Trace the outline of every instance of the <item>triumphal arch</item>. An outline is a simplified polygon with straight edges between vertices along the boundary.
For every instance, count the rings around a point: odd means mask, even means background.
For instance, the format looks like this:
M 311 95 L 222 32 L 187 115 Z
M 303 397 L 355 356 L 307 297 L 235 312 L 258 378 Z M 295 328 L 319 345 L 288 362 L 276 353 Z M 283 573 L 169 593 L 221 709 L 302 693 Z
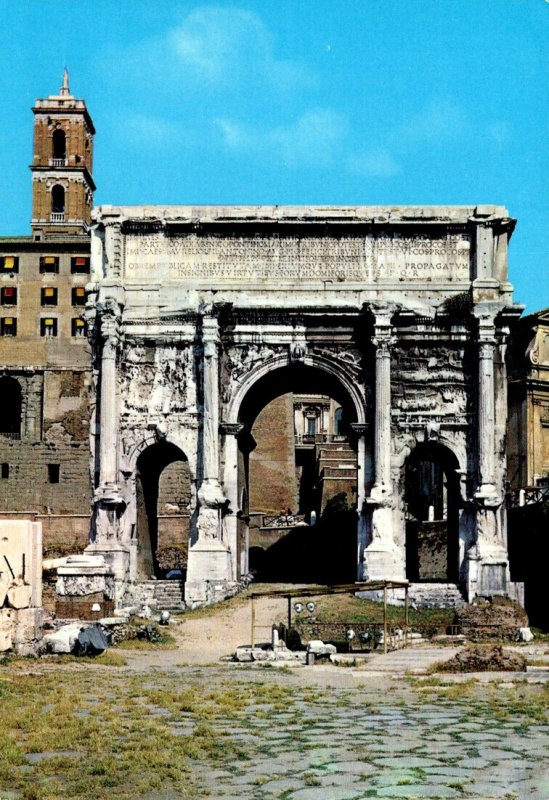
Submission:
M 328 393 L 344 411 L 346 437 L 357 459 L 356 530 L 352 569 L 357 579 L 401 579 L 459 588 L 466 597 L 511 593 L 505 516 L 506 342 L 510 324 L 520 315 L 507 276 L 507 250 L 514 222 L 500 206 L 453 207 L 105 206 L 96 209 L 92 243 L 92 272 L 87 317 L 94 355 L 95 397 L 92 443 L 95 504 L 88 551 L 105 555 L 121 586 L 137 582 L 153 569 L 155 541 L 166 520 L 149 512 L 158 498 L 159 475 L 166 467 L 187 481 L 188 554 L 184 597 L 189 604 L 212 601 L 237 585 L 248 569 L 248 489 L 253 423 L 262 407 L 283 391 Z M 336 524 L 321 545 L 337 554 L 340 534 Z M 316 547 L 312 528 L 311 551 Z

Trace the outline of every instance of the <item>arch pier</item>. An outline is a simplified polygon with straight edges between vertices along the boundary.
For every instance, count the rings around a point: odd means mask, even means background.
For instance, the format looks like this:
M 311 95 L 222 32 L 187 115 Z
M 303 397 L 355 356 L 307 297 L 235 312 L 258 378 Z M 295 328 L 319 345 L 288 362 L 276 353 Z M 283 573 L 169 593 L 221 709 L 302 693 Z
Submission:
M 172 552 L 186 552 L 179 565 L 185 575 L 185 600 L 190 606 L 211 602 L 238 588 L 249 572 L 250 472 L 257 468 L 255 422 L 272 399 L 288 396 L 333 398 L 338 409 L 336 437 L 344 438 L 348 461 L 354 459 L 356 534 L 352 569 L 357 580 L 411 580 L 436 602 L 440 594 L 471 598 L 478 594 L 520 596 L 520 586 L 510 582 L 504 502 L 506 399 L 505 348 L 509 327 L 520 314 L 507 279 L 506 252 L 513 225 L 505 210 L 497 206 L 417 208 L 383 207 L 104 207 L 96 209 L 92 242 L 92 273 L 87 315 L 97 377 L 92 436 L 92 471 L 96 476 L 95 500 L 88 552 L 103 555 L 116 576 L 119 599 L 128 587 L 159 569 L 160 530 L 169 529 Z M 342 548 L 338 533 L 316 540 L 312 525 L 307 538 L 313 548 Z M 290 449 L 298 438 L 291 418 L 285 427 L 277 423 Z M 326 482 L 343 469 L 335 456 L 322 473 Z M 304 433 L 316 447 L 316 421 Z

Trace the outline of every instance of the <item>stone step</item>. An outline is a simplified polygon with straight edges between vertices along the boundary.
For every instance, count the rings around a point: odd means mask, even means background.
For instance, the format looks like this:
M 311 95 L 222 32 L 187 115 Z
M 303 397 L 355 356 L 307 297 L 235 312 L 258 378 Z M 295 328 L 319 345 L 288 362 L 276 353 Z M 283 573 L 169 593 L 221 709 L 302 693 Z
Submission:
M 144 589 L 150 598 L 155 601 L 158 610 L 179 611 L 185 610 L 186 606 L 184 599 L 183 582 L 175 580 L 149 580 L 147 581 L 141 581 L 140 584 Z

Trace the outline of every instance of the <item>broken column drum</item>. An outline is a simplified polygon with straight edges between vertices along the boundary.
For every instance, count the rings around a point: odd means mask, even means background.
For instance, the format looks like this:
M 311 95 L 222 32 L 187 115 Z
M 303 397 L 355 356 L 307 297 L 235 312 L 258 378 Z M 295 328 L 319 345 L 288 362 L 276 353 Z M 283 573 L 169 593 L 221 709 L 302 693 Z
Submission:
M 406 529 L 413 509 L 407 507 L 404 489 L 407 459 L 423 445 L 421 465 L 435 452 L 452 487 L 453 540 L 448 550 L 459 561 L 446 582 L 469 597 L 479 593 L 511 594 L 502 503 L 505 455 L 495 434 L 504 364 L 494 373 L 494 353 L 520 312 L 507 279 L 507 247 L 514 225 L 502 207 L 102 207 L 94 212 L 91 288 L 88 311 L 96 360 L 99 424 L 92 439 L 93 468 L 99 475 L 90 553 L 104 554 L 121 587 L 137 582 L 147 531 L 138 488 L 140 453 L 177 452 L 191 486 L 184 504 L 171 497 L 163 501 L 170 514 L 178 512 L 189 529 L 184 598 L 189 605 L 211 602 L 235 588 L 247 570 L 249 473 L 253 422 L 263 404 L 285 391 L 301 392 L 307 387 L 336 398 L 346 421 L 349 441 L 358 459 L 356 559 L 352 567 L 358 579 L 403 579 L 407 577 Z M 147 513 L 160 502 L 157 483 Z M 338 548 L 336 535 L 326 546 Z

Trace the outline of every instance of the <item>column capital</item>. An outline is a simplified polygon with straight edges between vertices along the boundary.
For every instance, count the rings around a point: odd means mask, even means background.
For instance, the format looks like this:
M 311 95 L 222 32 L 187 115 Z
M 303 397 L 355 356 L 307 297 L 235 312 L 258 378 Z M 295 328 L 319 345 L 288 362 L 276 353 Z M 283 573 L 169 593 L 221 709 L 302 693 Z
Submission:
M 375 328 L 392 328 L 392 319 L 398 308 L 395 304 L 385 303 L 371 303 L 370 308 L 371 312 L 374 317 L 374 324 Z
M 349 427 L 355 436 L 359 437 L 364 436 L 367 432 L 369 428 L 368 423 L 363 423 L 353 422 L 349 424 Z
M 221 433 L 230 436 L 234 436 L 236 437 L 242 433 L 247 427 L 244 423 L 239 423 L 221 422 L 219 427 Z

